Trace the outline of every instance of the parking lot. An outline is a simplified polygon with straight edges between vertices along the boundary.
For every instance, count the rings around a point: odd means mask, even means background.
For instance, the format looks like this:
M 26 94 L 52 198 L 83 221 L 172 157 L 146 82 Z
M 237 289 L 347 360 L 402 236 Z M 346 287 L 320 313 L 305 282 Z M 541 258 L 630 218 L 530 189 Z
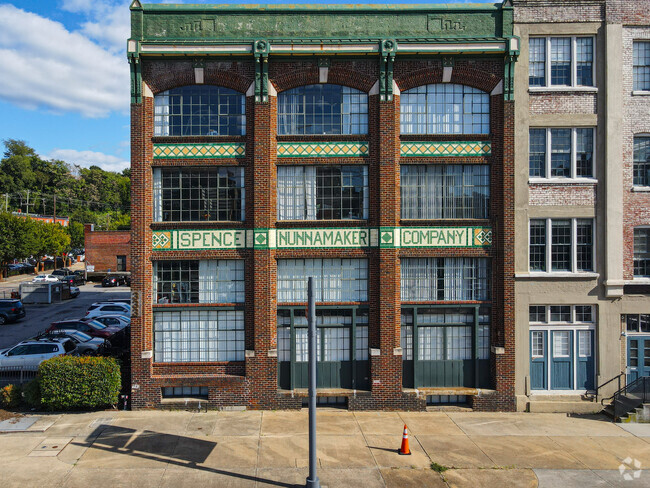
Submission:
M 124 286 L 113 288 L 102 288 L 100 283 L 89 282 L 79 287 L 81 291 L 79 297 L 52 304 L 25 305 L 26 317 L 16 322 L 7 324 L 0 327 L 0 349 L 11 346 L 23 340 L 29 339 L 47 328 L 51 322 L 72 318 L 82 318 L 91 304 L 96 301 L 112 299 L 130 298 L 130 288 Z M 18 289 L 20 281 L 12 281 L 0 283 L 0 297 L 2 290 L 6 292 L 8 298 L 11 290 Z M 31 276 L 23 275 L 21 281 L 31 281 Z

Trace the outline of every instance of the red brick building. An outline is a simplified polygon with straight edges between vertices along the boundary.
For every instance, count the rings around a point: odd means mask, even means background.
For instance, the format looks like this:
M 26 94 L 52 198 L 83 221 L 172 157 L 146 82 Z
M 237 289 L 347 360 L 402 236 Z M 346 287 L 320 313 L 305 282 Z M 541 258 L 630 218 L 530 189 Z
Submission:
M 269 6 L 257 8 L 230 6 L 141 5 L 137 0 L 132 3 L 132 36 L 127 45 L 132 74 L 132 407 L 155 408 L 177 397 L 204 397 L 212 407 L 299 408 L 306 393 L 306 280 L 311 275 L 316 280 L 319 341 L 319 396 L 333 402 L 344 401 L 350 409 L 425 409 L 427 404 L 466 402 L 478 409 L 514 410 L 514 126 L 513 73 L 519 45 L 512 33 L 512 9 L 509 4 L 472 6 Z
M 109 272 L 130 272 L 131 268 L 130 264 L 131 260 L 131 231 L 95 231 L 93 224 L 85 224 L 84 229 L 85 251 L 85 263 L 87 268 L 91 267 L 92 271 L 88 271 L 88 276 L 102 276 Z

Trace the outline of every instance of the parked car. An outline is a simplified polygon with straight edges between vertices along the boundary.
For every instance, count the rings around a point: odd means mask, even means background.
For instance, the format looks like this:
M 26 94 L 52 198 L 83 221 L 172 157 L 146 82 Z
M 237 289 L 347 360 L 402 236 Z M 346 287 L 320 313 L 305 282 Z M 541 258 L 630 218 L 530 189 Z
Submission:
M 110 339 L 115 334 L 122 330 L 119 328 L 105 326 L 98 322 L 74 319 L 70 319 L 52 323 L 46 332 L 51 332 L 57 330 L 77 330 L 85 333 L 93 337 L 100 337 L 106 339 Z
M 21 301 L 16 299 L 0 299 L 0 325 L 3 325 L 9 322 L 14 322 L 22 318 L 26 315 L 24 307 Z
M 81 331 L 69 329 L 63 329 L 41 334 L 33 339 L 35 340 L 44 341 L 54 338 L 65 338 L 70 339 L 75 342 L 78 354 L 83 355 L 94 355 L 103 353 L 110 350 L 111 344 L 107 339 L 97 337 L 93 337 Z
M 126 280 L 124 275 L 106 275 L 102 281 L 102 287 L 115 287 L 126 284 Z
M 85 319 L 90 319 L 102 315 L 124 315 L 130 317 L 131 311 L 130 305 L 123 303 L 95 303 L 90 306 L 86 314 Z
M 71 298 L 75 298 L 79 296 L 80 292 L 80 288 L 76 286 L 72 286 L 71 284 L 70 289 L 70 296 Z
M 14 366 L 29 369 L 36 369 L 41 362 L 60 355 L 71 354 L 76 354 L 76 343 L 70 339 L 62 338 L 61 339 L 37 340 L 32 340 L 24 341 L 10 348 L 0 351 L 0 366 Z
M 130 325 L 131 322 L 130 317 L 123 315 L 101 315 L 93 318 L 93 321 L 99 322 L 103 324 L 103 325 L 124 328 Z
M 58 269 L 53 270 L 51 274 L 55 276 L 63 277 L 75 274 L 70 269 L 66 268 L 60 268 Z
M 54 276 L 51 274 L 40 274 L 33 278 L 32 282 L 57 282 L 61 281 L 57 278 L 59 277 Z
M 77 283 L 75 283 L 79 285 L 83 285 L 86 283 L 85 272 L 84 270 L 77 270 L 73 272 L 75 273 L 74 274 L 77 278 Z
M 80 285 L 85 283 L 82 276 L 80 279 L 80 277 L 74 274 L 70 274 L 70 275 L 63 276 L 59 276 L 59 280 L 63 282 L 67 283 L 72 286 Z
M 112 299 L 104 300 L 97 302 L 96 301 L 93 305 L 97 304 L 108 303 L 123 303 L 129 305 L 131 304 L 131 300 L 130 298 L 126 298 L 124 299 Z

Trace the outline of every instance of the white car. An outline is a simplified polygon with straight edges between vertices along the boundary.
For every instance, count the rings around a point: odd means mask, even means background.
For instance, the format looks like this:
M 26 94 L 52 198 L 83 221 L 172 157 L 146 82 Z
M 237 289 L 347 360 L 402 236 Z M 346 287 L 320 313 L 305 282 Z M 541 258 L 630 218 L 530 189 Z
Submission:
M 130 305 L 123 303 L 95 303 L 89 307 L 85 319 L 89 319 L 94 318 L 98 316 L 105 315 L 122 315 L 130 317 L 131 313 L 131 309 Z
M 32 340 L 24 341 L 6 350 L 0 351 L 0 367 L 18 367 L 24 369 L 37 369 L 39 364 L 44 361 L 60 355 L 76 353 L 76 344 L 70 339 L 53 339 L 48 341 L 38 340 Z
M 40 274 L 33 278 L 32 282 L 60 282 L 60 281 L 57 276 L 55 276 L 51 274 Z
M 100 315 L 93 318 L 94 321 L 99 322 L 107 326 L 112 326 L 117 327 L 124 328 L 130 325 L 131 321 L 129 316 L 124 315 L 110 314 L 105 315 Z

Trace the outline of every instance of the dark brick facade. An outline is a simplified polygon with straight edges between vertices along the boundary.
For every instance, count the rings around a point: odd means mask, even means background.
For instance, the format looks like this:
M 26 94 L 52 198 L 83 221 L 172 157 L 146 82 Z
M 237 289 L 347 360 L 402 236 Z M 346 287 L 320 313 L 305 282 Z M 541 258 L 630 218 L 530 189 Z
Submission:
M 87 224 L 84 227 L 85 251 L 85 260 L 87 265 L 91 265 L 95 267 L 95 273 L 105 273 L 109 271 L 118 271 L 117 264 L 117 256 L 126 256 L 126 272 L 131 271 L 131 235 L 130 231 L 93 231 L 91 225 Z

